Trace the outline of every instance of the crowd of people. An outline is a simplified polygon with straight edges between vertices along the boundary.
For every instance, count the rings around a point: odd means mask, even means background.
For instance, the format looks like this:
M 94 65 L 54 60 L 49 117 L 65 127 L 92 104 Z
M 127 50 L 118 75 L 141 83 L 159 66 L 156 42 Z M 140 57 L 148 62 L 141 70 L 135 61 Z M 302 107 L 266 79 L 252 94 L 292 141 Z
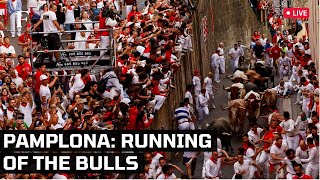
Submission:
M 0 68 L 1 83 L 0 128 L 7 130 L 143 130 L 151 126 L 168 95 L 175 88 L 172 84 L 173 76 L 179 71 L 181 57 L 192 50 L 192 15 L 195 8 L 191 0 L 151 0 L 145 1 L 143 10 L 139 10 L 135 0 L 125 0 L 123 5 L 119 0 L 103 1 L 68 0 L 64 2 L 53 0 L 48 2 L 32 0 L 28 1 L 31 23 L 25 24 L 23 33 L 20 17 L 22 9 L 21 0 L 9 0 L 5 3 L 0 3 L 0 12 L 3 22 L 3 30 L 7 29 L 7 17 L 10 16 L 10 27 L 11 37 L 3 35 L 0 49 L 2 64 Z M 194 130 L 197 123 L 201 124 L 211 108 L 215 108 L 214 104 L 210 104 L 214 98 L 215 83 L 220 83 L 220 74 L 226 73 L 226 59 L 230 59 L 232 73 L 244 62 L 245 49 L 251 49 L 252 57 L 258 62 L 274 67 L 279 74 L 281 81 L 274 89 L 280 97 L 287 97 L 297 91 L 297 103 L 302 105 L 302 113 L 295 122 L 287 111 L 280 115 L 275 107 L 271 107 L 272 111 L 268 117 L 268 124 L 261 129 L 257 124 L 252 124 L 249 132 L 242 136 L 243 145 L 232 158 L 227 149 L 223 150 L 220 139 L 218 137 L 218 149 L 211 152 L 204 152 L 204 157 L 202 178 L 221 178 L 221 166 L 225 163 L 234 165 L 234 178 L 269 178 L 275 175 L 279 178 L 318 178 L 319 168 L 319 95 L 317 69 L 310 55 L 309 45 L 306 38 L 298 39 L 289 33 L 283 34 L 279 31 L 275 33 L 271 41 L 257 31 L 253 36 L 250 48 L 238 41 L 227 53 L 230 58 L 226 58 L 224 52 L 224 44 L 220 43 L 211 58 L 212 71 L 207 74 L 203 81 L 198 70 L 194 70 L 193 83 L 187 86 L 184 100 L 175 111 L 174 116 L 179 130 Z M 114 40 L 116 60 L 113 66 L 107 68 L 97 76 L 86 69 L 79 70 L 74 75 L 67 71 L 52 72 L 47 70 L 46 64 L 37 62 L 31 67 L 30 43 L 44 45 L 34 36 L 29 36 L 32 28 L 48 33 L 45 38 L 48 42 L 45 48 L 49 50 L 57 50 L 61 48 L 76 49 L 90 49 L 111 47 L 110 40 Z M 145 152 L 145 171 L 133 175 L 129 178 L 174 179 L 178 177 L 173 172 L 181 172 L 181 178 L 190 178 L 194 176 L 198 157 L 201 152 L 183 152 L 184 171 L 179 166 L 168 163 L 165 152 Z M 128 177 L 113 173 L 99 174 L 41 174 L 2 174 L 3 178 L 105 178 Z M 67 33 L 67 40 L 76 40 L 65 45 L 60 41 L 63 32 L 72 30 L 90 30 L 86 32 Z M 17 52 L 9 41 L 18 36 L 18 43 L 23 51 Z M 59 52 L 49 53 L 49 60 L 63 61 Z M 111 39 L 109 32 L 101 29 L 113 30 Z M 290 76 L 288 81 L 282 79 L 286 76 Z M 96 20 L 100 23 L 89 23 Z M 121 13 L 124 5 L 125 12 Z M 15 58 L 18 62 L 15 66 Z

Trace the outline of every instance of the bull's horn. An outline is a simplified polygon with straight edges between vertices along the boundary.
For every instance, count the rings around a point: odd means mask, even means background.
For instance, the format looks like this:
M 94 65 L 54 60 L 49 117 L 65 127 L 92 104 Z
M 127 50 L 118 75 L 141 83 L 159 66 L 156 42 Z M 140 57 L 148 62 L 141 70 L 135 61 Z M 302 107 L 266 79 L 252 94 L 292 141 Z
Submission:
M 230 108 L 230 107 L 223 108 L 221 104 L 221 109 L 224 110 L 226 110 Z
M 223 89 L 227 91 L 230 90 L 230 87 L 225 88 L 224 84 L 223 87 Z
M 247 109 L 245 107 L 239 106 L 239 108 L 243 109 Z
M 262 105 L 262 106 L 266 106 L 266 103 L 265 103 L 263 104 Z

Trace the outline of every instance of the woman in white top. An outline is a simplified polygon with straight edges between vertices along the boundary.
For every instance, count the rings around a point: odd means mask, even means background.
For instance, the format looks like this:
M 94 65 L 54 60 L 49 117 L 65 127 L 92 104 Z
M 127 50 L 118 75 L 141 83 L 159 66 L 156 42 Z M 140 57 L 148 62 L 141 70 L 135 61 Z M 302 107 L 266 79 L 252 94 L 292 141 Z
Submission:
M 93 30 L 93 24 L 91 23 L 87 23 L 89 22 L 93 22 L 89 19 L 89 15 L 87 11 L 84 11 L 81 16 L 81 21 L 85 23 L 83 24 L 86 28 L 88 30 Z M 86 32 L 86 38 L 88 38 L 91 33 L 92 32 Z

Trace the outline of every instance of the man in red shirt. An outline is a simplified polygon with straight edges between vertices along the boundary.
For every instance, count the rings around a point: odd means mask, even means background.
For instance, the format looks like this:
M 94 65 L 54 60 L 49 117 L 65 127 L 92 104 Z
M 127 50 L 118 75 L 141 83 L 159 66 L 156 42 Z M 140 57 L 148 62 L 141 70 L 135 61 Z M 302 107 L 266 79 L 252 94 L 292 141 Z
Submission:
M 40 65 L 38 70 L 34 76 L 36 82 L 35 83 L 35 90 L 38 95 L 39 93 L 41 83 L 40 78 L 41 75 L 46 73 L 46 66 L 47 65 L 44 64 Z
M 278 60 L 280 57 L 281 52 L 281 48 L 280 48 L 278 43 L 275 43 L 273 47 L 271 48 L 269 54 L 270 52 L 270 57 L 273 58 L 273 63 L 276 69 L 277 69 L 278 65 Z
M 293 176 L 293 179 L 313 179 L 312 176 L 308 175 L 303 173 L 302 169 L 302 165 L 300 164 L 295 164 L 294 166 L 294 170 L 296 174 L 296 175 Z
M 32 69 L 29 63 L 25 62 L 25 58 L 21 55 L 18 56 L 18 60 L 19 64 L 18 64 L 15 69 L 18 71 L 18 76 L 22 78 L 25 81 L 27 79 L 28 75 L 30 75 L 32 71 Z

